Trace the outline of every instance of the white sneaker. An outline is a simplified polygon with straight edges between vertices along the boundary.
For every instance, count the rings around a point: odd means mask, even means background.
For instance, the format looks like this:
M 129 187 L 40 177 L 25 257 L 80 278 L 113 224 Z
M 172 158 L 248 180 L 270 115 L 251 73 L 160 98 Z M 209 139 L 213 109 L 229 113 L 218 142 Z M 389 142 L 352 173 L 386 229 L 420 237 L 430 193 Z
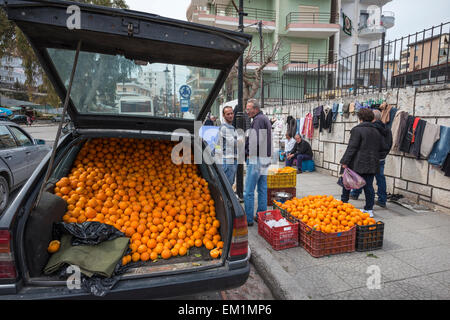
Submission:
M 369 213 L 370 218 L 373 218 L 374 214 L 373 216 L 373 210 L 362 210 L 362 212 L 367 213 Z

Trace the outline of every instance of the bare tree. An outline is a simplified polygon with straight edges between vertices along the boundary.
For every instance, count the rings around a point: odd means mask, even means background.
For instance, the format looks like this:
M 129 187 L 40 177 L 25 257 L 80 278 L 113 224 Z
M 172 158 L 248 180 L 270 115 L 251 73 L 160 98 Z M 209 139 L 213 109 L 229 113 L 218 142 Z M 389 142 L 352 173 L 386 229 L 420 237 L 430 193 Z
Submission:
M 265 50 L 263 49 L 257 50 L 256 51 L 251 43 L 244 57 L 243 66 L 244 66 L 243 81 L 243 106 L 245 106 L 248 100 L 254 98 L 261 86 L 261 77 L 263 77 L 263 71 L 266 66 L 275 61 L 276 57 L 281 45 L 281 39 L 279 39 L 268 54 L 264 56 Z M 231 71 L 226 81 L 225 85 L 227 97 L 229 100 L 233 84 L 238 77 L 238 62 L 236 62 Z M 255 57 L 259 57 L 261 53 L 261 50 L 263 51 L 263 60 L 259 64 L 257 68 L 253 70 L 248 70 L 247 65 L 255 61 Z

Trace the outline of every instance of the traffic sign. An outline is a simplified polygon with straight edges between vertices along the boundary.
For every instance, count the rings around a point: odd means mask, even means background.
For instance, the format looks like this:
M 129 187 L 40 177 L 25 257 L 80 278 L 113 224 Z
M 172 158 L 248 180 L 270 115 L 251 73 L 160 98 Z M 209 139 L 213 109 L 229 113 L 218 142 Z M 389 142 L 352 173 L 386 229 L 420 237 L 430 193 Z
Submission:
M 186 85 L 182 85 L 179 90 L 180 96 L 185 99 L 190 99 L 191 93 L 192 95 L 192 91 L 190 87 L 191 86 Z
M 187 112 L 189 109 L 190 104 L 190 100 L 188 99 L 180 99 L 180 102 L 181 112 Z

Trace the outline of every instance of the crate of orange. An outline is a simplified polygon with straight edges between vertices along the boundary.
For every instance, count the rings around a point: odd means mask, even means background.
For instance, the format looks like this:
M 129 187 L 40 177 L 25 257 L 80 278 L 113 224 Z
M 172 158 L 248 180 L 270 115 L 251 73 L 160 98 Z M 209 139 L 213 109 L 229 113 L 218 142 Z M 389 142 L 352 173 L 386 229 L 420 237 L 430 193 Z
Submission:
M 324 256 L 355 251 L 356 231 L 356 227 L 352 227 L 347 231 L 334 232 L 328 233 L 320 231 L 302 222 L 299 224 L 300 246 L 304 248 L 309 254 L 316 258 Z
M 374 224 L 366 225 L 357 225 L 356 230 L 356 250 L 361 252 L 374 250 L 382 248 L 383 244 L 384 228 L 384 224 L 382 221 L 378 221 Z
M 268 210 L 270 211 L 258 212 L 258 234 L 262 236 L 272 247 L 275 250 L 280 250 L 293 247 L 297 247 L 299 243 L 298 242 L 298 223 L 291 223 L 287 219 L 288 225 L 284 226 L 269 226 L 268 221 L 270 220 L 274 220 L 278 221 L 283 218 L 279 210 Z
M 299 222 L 299 238 L 300 245 L 306 249 L 310 254 L 316 257 L 332 254 L 355 251 L 356 230 L 356 226 L 362 226 L 371 225 L 376 223 L 374 219 L 369 217 L 369 213 L 364 213 L 349 203 L 344 203 L 331 196 L 323 195 L 310 195 L 303 198 L 294 198 L 283 203 L 275 203 L 285 217 L 292 222 Z
M 270 169 L 267 178 L 267 186 L 269 189 L 280 188 L 296 188 L 296 183 L 297 169 L 290 167 L 283 167 L 285 168 Z

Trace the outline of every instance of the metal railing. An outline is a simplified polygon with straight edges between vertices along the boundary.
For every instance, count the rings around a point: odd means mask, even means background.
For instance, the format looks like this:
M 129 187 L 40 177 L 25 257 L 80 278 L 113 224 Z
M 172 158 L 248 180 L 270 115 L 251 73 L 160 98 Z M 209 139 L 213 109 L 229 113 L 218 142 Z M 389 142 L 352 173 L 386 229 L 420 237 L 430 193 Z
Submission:
M 261 9 L 257 8 L 245 7 L 246 19 L 250 19 L 268 21 L 276 21 L 276 11 L 274 10 Z M 209 10 L 210 14 L 222 16 L 228 16 L 238 18 L 239 14 L 233 5 L 222 5 L 216 4 L 218 5 L 211 5 Z
M 328 13 L 308 13 L 294 12 L 290 12 L 286 17 L 286 29 L 290 24 L 295 23 L 320 24 L 331 24 L 338 23 L 339 19 L 339 13 L 334 14 Z
M 378 93 L 388 89 L 446 83 L 450 83 L 450 66 L 449 62 L 450 40 L 450 21 L 391 41 L 386 41 L 383 33 L 381 45 L 363 51 L 359 51 L 355 54 L 335 60 L 326 59 L 327 55 L 317 56 L 314 68 L 307 68 L 305 63 L 285 69 L 271 81 L 265 81 L 264 96 L 267 101 L 277 101 L 283 105 L 314 100 L 333 99 L 357 94 Z M 283 66 L 296 60 L 289 54 L 283 57 Z

